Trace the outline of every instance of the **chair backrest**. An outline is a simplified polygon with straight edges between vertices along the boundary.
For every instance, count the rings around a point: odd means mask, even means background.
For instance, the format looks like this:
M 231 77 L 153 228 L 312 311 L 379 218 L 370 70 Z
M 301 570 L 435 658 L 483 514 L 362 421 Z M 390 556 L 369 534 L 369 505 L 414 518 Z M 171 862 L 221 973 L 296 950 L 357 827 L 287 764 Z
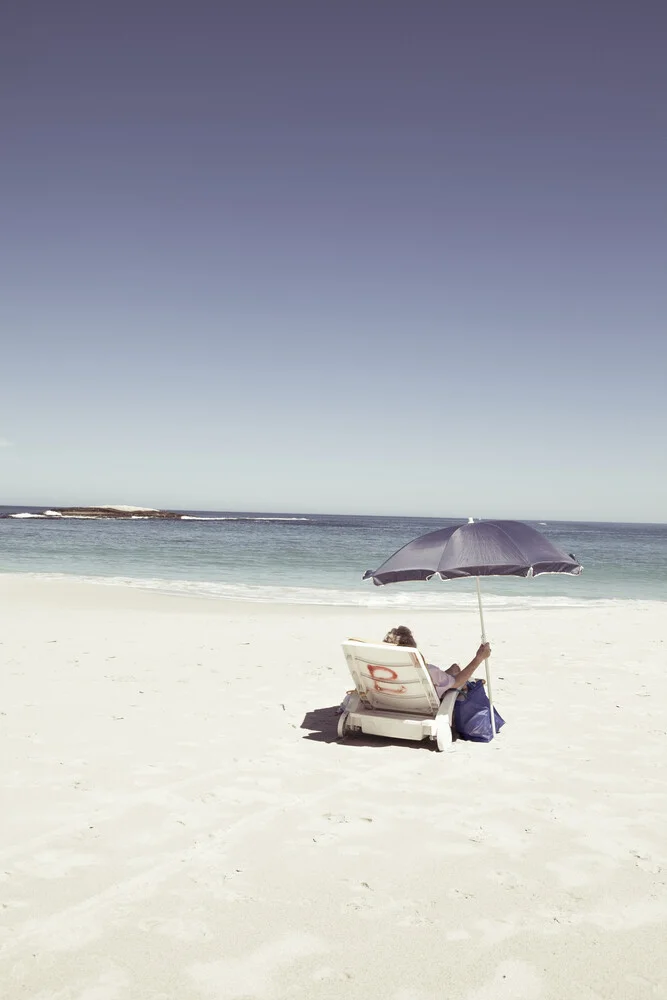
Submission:
M 440 706 L 440 702 L 421 654 L 416 648 L 386 644 L 374 644 L 352 640 L 343 643 L 343 650 L 357 691 L 363 702 L 373 709 L 431 716 L 436 714 Z

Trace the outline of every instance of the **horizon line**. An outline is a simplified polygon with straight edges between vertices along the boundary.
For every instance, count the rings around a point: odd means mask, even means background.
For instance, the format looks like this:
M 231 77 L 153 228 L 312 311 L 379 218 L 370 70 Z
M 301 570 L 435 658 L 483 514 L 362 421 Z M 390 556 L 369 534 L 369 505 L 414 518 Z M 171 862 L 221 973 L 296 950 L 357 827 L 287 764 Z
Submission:
M 468 522 L 468 515 L 459 515 L 455 516 L 424 514 L 376 514 L 357 512 L 349 512 L 280 510 L 240 509 L 180 507 L 162 507 L 152 508 L 142 505 L 133 505 L 140 509 L 150 509 L 180 513 L 255 515 L 259 514 L 281 516 L 288 514 L 303 517 L 350 517 L 394 520 L 400 519 Z M 589 518 L 555 517 L 525 517 L 492 516 L 479 518 L 475 517 L 475 521 L 504 520 L 527 521 L 547 526 L 551 523 L 635 525 L 667 526 L 667 521 L 619 520 L 593 520 Z M 62 508 L 96 508 L 121 505 L 60 503 L 62 504 L 0 504 L 0 509 L 8 508 L 20 512 L 24 510 L 44 510 Z

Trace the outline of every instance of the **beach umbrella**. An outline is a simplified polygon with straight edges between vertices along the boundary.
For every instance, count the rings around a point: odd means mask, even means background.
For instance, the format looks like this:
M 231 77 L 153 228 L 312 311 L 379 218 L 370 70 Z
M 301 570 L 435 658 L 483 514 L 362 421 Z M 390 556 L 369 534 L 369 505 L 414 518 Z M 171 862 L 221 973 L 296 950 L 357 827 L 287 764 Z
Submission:
M 485 627 L 480 582 L 481 576 L 516 576 L 526 578 L 548 573 L 579 575 L 583 568 L 574 555 L 564 553 L 537 530 L 522 522 L 507 520 L 483 520 L 475 521 L 471 518 L 468 522 L 427 533 L 406 544 L 386 560 L 377 570 L 367 570 L 362 579 L 371 579 L 378 586 L 392 583 L 429 580 L 435 577 L 446 580 L 475 577 L 481 627 L 482 643 L 487 641 Z M 492 731 L 495 736 L 495 724 L 489 659 L 486 663 L 487 688 L 490 705 Z

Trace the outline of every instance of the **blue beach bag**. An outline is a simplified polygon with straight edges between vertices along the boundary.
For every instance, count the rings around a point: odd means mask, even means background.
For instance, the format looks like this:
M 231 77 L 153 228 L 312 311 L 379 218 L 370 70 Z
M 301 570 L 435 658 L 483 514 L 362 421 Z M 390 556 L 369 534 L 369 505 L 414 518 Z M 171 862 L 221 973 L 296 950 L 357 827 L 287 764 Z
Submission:
M 459 695 L 455 703 L 453 718 L 453 725 L 459 737 L 465 740 L 480 742 L 490 742 L 493 738 L 490 714 L 490 705 L 483 682 L 479 679 L 468 683 Z M 496 732 L 506 723 L 494 708 Z

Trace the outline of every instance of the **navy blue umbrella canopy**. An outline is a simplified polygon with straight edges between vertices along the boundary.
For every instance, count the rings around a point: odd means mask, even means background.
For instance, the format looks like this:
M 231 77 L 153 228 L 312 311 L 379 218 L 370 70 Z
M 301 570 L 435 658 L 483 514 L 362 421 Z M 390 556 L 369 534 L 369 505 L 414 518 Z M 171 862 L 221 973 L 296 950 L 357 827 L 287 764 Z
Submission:
M 392 555 L 377 570 L 368 570 L 363 577 L 379 585 L 400 582 L 429 580 L 436 575 L 442 580 L 486 576 L 511 576 L 528 577 L 546 573 L 581 574 L 582 567 L 575 557 L 560 550 L 536 529 L 517 521 L 494 520 L 472 522 L 427 533 L 408 543 Z

